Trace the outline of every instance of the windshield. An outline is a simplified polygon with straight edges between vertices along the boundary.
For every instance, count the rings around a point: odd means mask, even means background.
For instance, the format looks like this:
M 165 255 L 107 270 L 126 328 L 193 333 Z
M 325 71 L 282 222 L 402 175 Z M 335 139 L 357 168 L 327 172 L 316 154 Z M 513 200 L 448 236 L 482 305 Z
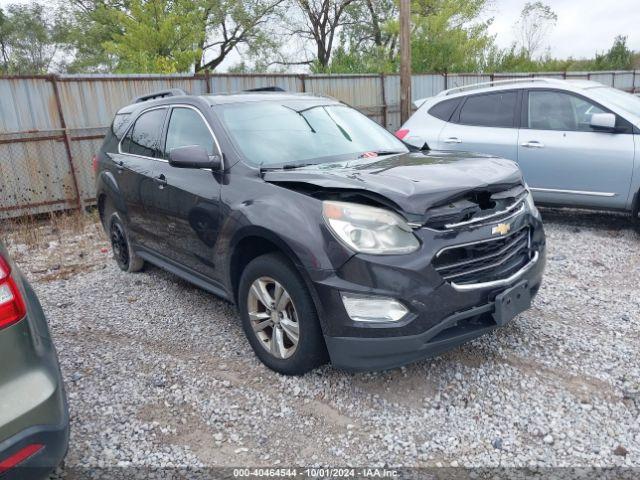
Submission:
M 320 105 L 308 102 L 261 101 L 257 102 L 229 104 L 216 106 L 221 118 L 233 141 L 249 163 L 269 168 L 286 165 L 307 164 L 314 164 L 343 159 L 358 157 L 374 151 L 381 155 L 388 153 L 403 153 L 408 151 L 404 144 L 380 126 L 352 108 L 341 105 Z
M 640 117 L 640 97 L 630 94 L 614 88 L 606 87 L 599 87 L 588 90 L 594 99 L 606 105 L 609 103 L 634 115 Z

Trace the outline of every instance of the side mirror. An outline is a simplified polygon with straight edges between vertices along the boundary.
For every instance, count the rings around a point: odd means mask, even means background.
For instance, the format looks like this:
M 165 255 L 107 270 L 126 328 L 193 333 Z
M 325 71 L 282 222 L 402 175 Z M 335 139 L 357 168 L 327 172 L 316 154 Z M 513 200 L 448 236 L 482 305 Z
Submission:
M 607 132 L 616 132 L 616 116 L 612 113 L 595 113 L 591 115 L 590 126 L 593 130 Z
M 190 145 L 172 149 L 169 154 L 169 165 L 179 168 L 187 168 L 198 169 L 209 168 L 213 170 L 220 170 L 222 163 L 219 155 L 209 155 L 207 151 L 202 147 L 198 145 Z

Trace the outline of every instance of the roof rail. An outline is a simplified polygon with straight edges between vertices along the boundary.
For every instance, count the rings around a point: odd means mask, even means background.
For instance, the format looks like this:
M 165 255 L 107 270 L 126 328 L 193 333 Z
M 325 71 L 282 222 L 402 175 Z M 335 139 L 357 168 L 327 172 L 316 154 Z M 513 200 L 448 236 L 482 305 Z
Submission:
M 244 92 L 283 92 L 287 91 L 278 86 L 268 86 L 266 87 L 260 87 L 244 90 Z
M 441 96 L 446 96 L 454 93 L 458 93 L 463 91 L 483 88 L 498 85 L 502 85 L 537 82 L 552 83 L 563 82 L 559 79 L 542 77 L 524 77 L 522 78 L 500 80 L 496 80 L 467 85 L 456 87 L 441 91 L 438 95 Z
M 172 89 L 158 91 L 148 94 L 136 97 L 133 99 L 132 103 L 138 103 L 158 98 L 168 97 L 175 96 L 182 96 L 187 95 L 185 91 L 181 89 L 176 88 Z

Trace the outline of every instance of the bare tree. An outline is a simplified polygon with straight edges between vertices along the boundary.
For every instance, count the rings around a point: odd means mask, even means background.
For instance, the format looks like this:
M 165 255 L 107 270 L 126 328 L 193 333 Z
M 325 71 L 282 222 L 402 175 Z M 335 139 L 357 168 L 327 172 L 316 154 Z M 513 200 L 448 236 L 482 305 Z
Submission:
M 202 7 L 204 28 L 205 34 L 201 43 L 202 59 L 195 67 L 196 71 L 208 69 L 212 70 L 221 64 L 232 50 L 242 46 L 248 48 L 251 53 L 257 53 L 261 50 L 272 49 L 276 47 L 275 36 L 269 34 L 269 24 L 274 22 L 278 14 L 278 9 L 285 0 L 199 0 Z
M 520 17 L 515 27 L 519 34 L 521 43 L 521 47 L 531 59 L 535 56 L 543 46 L 547 36 L 555 26 L 558 18 L 556 13 L 547 5 L 540 1 L 534 2 L 527 2 L 521 12 Z
M 300 14 L 298 20 L 289 20 L 293 23 L 290 33 L 315 44 L 315 59 L 303 62 L 295 62 L 299 64 L 316 62 L 321 69 L 328 66 L 330 60 L 335 38 L 340 29 L 346 23 L 345 9 L 356 0 L 293 0 L 293 4 L 298 9 Z

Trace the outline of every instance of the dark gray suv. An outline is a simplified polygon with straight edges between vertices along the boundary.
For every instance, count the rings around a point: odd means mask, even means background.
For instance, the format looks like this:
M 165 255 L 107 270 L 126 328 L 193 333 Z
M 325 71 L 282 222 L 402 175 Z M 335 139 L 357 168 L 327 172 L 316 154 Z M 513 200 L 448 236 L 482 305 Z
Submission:
M 545 238 L 540 216 L 515 162 L 482 155 L 412 150 L 394 136 L 352 108 L 330 98 L 282 93 L 247 93 L 231 95 L 191 96 L 173 91 L 149 95 L 120 110 L 95 161 L 99 211 L 120 269 L 136 272 L 148 261 L 236 304 L 248 339 L 259 358 L 269 367 L 286 374 L 300 374 L 329 360 L 336 366 L 354 369 L 380 369 L 400 365 L 448 349 L 502 325 L 527 308 L 540 285 L 545 261 Z
M 56 353 L 42 308 L 32 288 L 12 262 L 4 246 L 0 243 L 0 471 L 1 479 L 44 479 L 62 460 L 67 450 L 69 431 L 69 418 L 64 390 Z

